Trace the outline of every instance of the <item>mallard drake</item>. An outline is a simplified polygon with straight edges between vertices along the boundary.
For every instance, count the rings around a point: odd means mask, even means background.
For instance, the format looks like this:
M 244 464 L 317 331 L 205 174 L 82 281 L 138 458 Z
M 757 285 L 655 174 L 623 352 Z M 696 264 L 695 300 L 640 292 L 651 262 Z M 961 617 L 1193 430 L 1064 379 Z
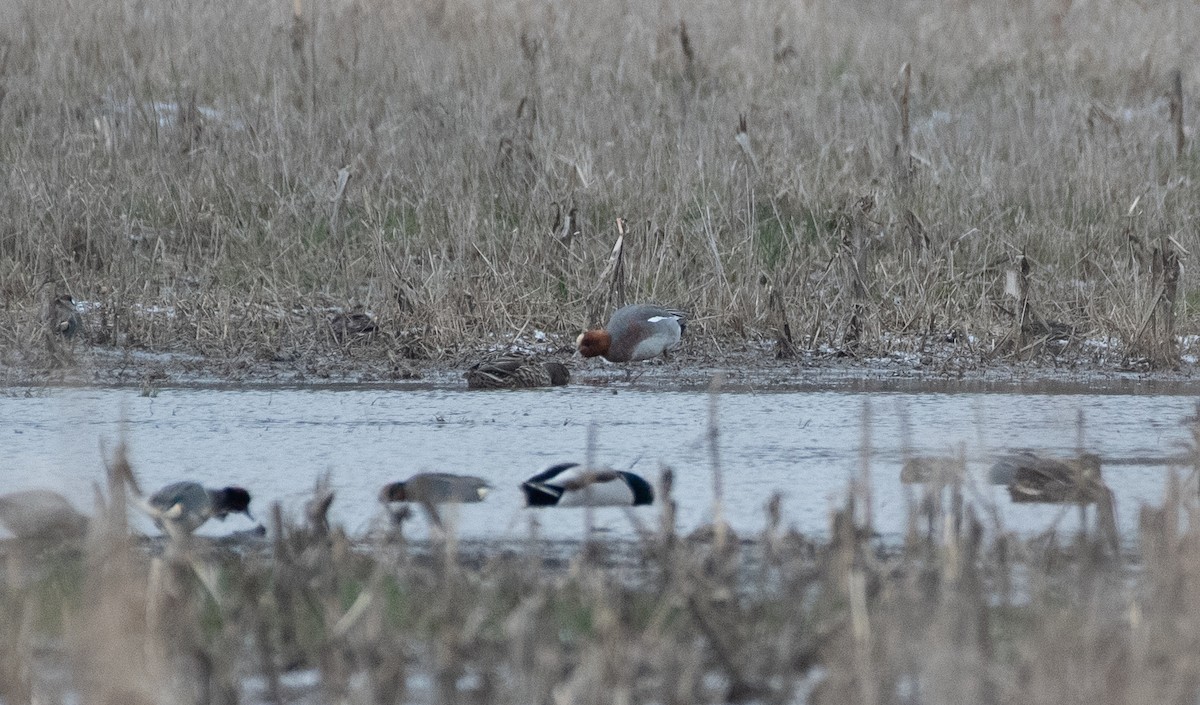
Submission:
M 650 359 L 664 354 L 678 345 L 686 328 L 686 315 L 679 311 L 652 304 L 637 304 L 624 307 L 614 312 L 605 327 L 586 331 L 579 336 L 576 342 L 579 353 L 585 357 L 603 356 L 607 361 L 620 363 Z
M 653 504 L 654 492 L 650 483 L 636 473 L 606 469 L 585 469 L 577 463 L 561 463 L 553 466 L 522 483 L 521 487 L 529 507 L 556 506 L 562 507 L 585 506 L 635 506 Z
M 231 513 L 242 513 L 253 520 L 249 507 L 251 497 L 248 491 L 240 487 L 227 487 L 216 489 L 206 488 L 196 481 L 182 481 L 167 485 L 139 503 L 142 509 L 163 529 L 173 536 L 190 534 L 209 519 L 214 517 L 223 520 Z
M 1064 460 L 1043 458 L 1028 452 L 1021 463 L 1016 464 L 1012 481 L 1008 488 L 1013 502 L 1076 503 L 1085 504 L 1105 500 L 1110 494 L 1101 477 L 1101 458 L 1093 453 L 1082 453 L 1076 458 Z
M 542 361 L 530 356 L 512 353 L 477 363 L 464 373 L 469 389 L 529 388 L 567 385 L 570 379 L 570 372 L 563 363 L 551 361 Z
M 76 510 L 72 504 L 61 495 L 53 491 L 44 489 L 30 489 L 0 496 L 0 522 L 16 539 L 29 540 L 64 540 L 82 537 L 87 532 L 88 518 Z

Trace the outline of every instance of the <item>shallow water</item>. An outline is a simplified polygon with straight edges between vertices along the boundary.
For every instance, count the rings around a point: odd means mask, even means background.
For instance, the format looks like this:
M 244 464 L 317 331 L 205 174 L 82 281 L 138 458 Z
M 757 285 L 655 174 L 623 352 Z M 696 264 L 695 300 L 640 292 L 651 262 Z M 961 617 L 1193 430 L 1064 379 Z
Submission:
M 620 469 L 631 468 L 656 482 L 661 466 L 673 467 L 680 528 L 686 532 L 711 520 L 714 490 L 708 428 L 710 397 L 707 393 L 578 386 L 552 390 L 473 392 L 457 389 L 162 389 L 156 397 L 141 397 L 135 389 L 51 389 L 33 397 L 0 395 L 3 441 L 0 493 L 41 485 L 59 490 L 84 510 L 90 507 L 93 482 L 102 482 L 102 443 L 111 450 L 124 432 L 141 485 L 149 489 L 186 477 L 212 485 L 239 484 L 251 489 L 258 518 L 266 520 L 272 501 L 298 512 L 318 476 L 329 471 L 337 497 L 330 515 L 353 533 L 367 531 L 381 519 L 376 494 L 381 485 L 423 470 L 478 474 L 496 485 L 486 503 L 463 506 L 456 517 L 464 537 L 521 538 L 534 517 L 548 539 L 582 536 L 586 513 L 577 509 L 523 510 L 519 482 L 550 464 L 586 458 L 589 428 L 595 426 L 595 459 Z M 758 532 L 765 521 L 764 505 L 776 489 L 784 494 L 784 523 L 806 533 L 821 535 L 867 456 L 875 526 L 886 537 L 900 537 L 917 490 L 898 481 L 905 450 L 923 454 L 966 452 L 973 479 L 966 493 L 992 522 L 1024 534 L 1076 527 L 1079 512 L 1072 508 L 1011 504 L 1004 489 L 983 483 L 994 454 L 1019 447 L 1069 456 L 1079 444 L 1078 415 L 1084 413 L 1083 446 L 1105 457 L 1105 478 L 1117 498 L 1118 523 L 1127 538 L 1136 526 L 1138 505 L 1161 500 L 1168 472 L 1166 457 L 1178 453 L 1189 434 L 1181 421 L 1195 411 L 1194 398 L 1173 395 L 896 392 L 825 391 L 725 392 L 717 400 L 725 517 L 740 534 Z M 634 535 L 625 509 L 595 511 L 596 526 L 614 536 Z M 239 516 L 206 525 L 200 533 L 221 534 L 254 526 Z M 634 511 L 643 522 L 655 522 L 656 508 Z M 417 536 L 424 532 L 424 519 L 413 524 Z M 154 533 L 144 518 L 138 528 Z

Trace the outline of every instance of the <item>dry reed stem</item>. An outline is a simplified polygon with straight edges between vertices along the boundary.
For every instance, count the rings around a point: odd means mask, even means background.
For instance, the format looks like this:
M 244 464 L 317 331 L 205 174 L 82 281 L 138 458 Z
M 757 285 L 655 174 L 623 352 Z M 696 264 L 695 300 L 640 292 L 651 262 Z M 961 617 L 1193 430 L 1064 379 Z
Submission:
M 1177 69 L 1172 74 L 1172 82 L 1169 101 L 1170 120 L 1174 131 L 1176 159 L 1182 159 L 1185 147 L 1184 112 L 1184 100 L 1182 82 L 1182 71 Z

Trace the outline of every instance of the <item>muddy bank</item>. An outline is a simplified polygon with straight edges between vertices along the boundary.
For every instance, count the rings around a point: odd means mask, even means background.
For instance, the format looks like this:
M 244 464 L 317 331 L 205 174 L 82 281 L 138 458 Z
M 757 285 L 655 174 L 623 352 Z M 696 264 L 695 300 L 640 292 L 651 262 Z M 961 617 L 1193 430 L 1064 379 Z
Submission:
M 137 386 L 152 394 L 155 389 L 182 386 L 398 386 L 420 388 L 466 388 L 462 372 L 480 359 L 514 349 L 565 362 L 571 370 L 571 384 L 685 390 L 707 387 L 719 375 L 725 388 L 797 390 L 820 388 L 911 389 L 958 391 L 998 390 L 1052 392 L 1118 391 L 1190 394 L 1200 393 L 1196 351 L 1185 346 L 1175 369 L 1154 369 L 1144 360 L 1126 358 L 1095 340 L 1022 357 L 972 349 L 953 344 L 928 345 L 917 339 L 884 352 L 865 351 L 857 356 L 834 350 L 802 350 L 782 359 L 770 341 L 691 340 L 670 359 L 620 366 L 574 356 L 571 337 L 540 334 L 537 338 L 435 351 L 419 359 L 397 354 L 384 344 L 288 355 L 218 354 L 81 345 L 48 351 L 40 346 L 0 351 L 0 385 L 11 388 L 53 386 Z

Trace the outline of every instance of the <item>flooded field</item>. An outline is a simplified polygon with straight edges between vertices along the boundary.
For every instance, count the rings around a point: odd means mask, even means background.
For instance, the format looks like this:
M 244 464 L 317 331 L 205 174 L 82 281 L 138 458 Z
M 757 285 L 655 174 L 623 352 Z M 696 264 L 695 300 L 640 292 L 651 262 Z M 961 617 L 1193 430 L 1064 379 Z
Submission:
M 103 477 L 101 446 L 113 447 L 124 433 L 133 465 L 147 489 L 186 477 L 212 485 L 239 484 L 251 489 L 258 518 L 265 519 L 271 502 L 280 501 L 287 511 L 298 511 L 319 476 L 328 471 L 337 495 L 330 515 L 353 535 L 370 530 L 381 518 L 376 496 L 381 485 L 421 471 L 468 473 L 486 477 L 496 488 L 485 503 L 463 507 L 456 520 L 466 538 L 521 538 L 535 516 L 545 537 L 571 540 L 585 530 L 582 510 L 523 510 L 518 483 L 553 463 L 586 460 L 589 428 L 595 427 L 595 461 L 620 469 L 633 469 L 655 482 L 663 466 L 675 469 L 680 530 L 686 532 L 711 520 L 714 494 L 713 459 L 707 434 L 710 397 L 706 392 L 577 386 L 547 391 L 479 392 L 434 388 L 371 388 L 242 390 L 222 388 L 171 388 L 148 398 L 134 389 L 50 389 L 32 396 L 0 396 L 0 418 L 5 419 L 0 493 L 41 485 L 58 489 L 85 510 L 91 503 L 92 484 Z M 875 525 L 885 539 L 899 539 L 916 491 L 898 480 L 905 454 L 965 453 L 971 473 L 967 496 L 979 504 L 991 525 L 1029 536 L 1053 527 L 1071 530 L 1079 512 L 1061 507 L 1011 504 L 1004 488 L 986 484 L 986 470 L 998 453 L 1025 448 L 1064 457 L 1082 447 L 1104 457 L 1104 478 L 1116 495 L 1118 526 L 1127 538 L 1136 527 L 1139 504 L 1161 501 L 1170 461 L 1189 434 L 1182 421 L 1196 410 L 1193 397 L 1159 394 L 1066 394 L 968 393 L 827 389 L 775 392 L 726 391 L 717 398 L 720 465 L 723 477 L 725 516 L 738 533 L 758 532 L 765 521 L 764 505 L 776 490 L 783 494 L 783 523 L 806 534 L 822 536 L 851 482 L 867 462 Z M 597 511 L 596 525 L 614 536 L 633 536 L 632 526 L 623 509 Z M 218 534 L 253 527 L 243 516 L 205 526 L 201 533 Z M 151 534 L 155 530 L 144 519 L 135 526 Z

